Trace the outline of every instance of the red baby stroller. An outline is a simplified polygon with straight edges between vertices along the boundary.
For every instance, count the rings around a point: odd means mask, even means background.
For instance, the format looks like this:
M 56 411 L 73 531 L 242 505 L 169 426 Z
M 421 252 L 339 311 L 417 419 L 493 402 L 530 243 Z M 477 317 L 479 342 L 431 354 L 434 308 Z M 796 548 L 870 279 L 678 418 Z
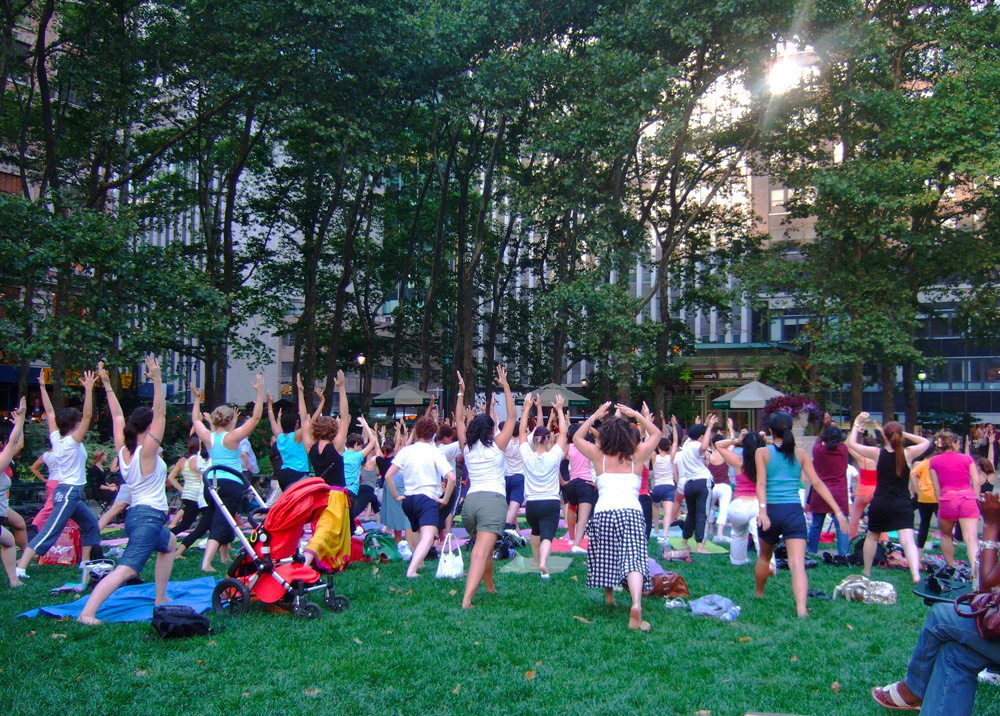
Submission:
M 285 491 L 272 507 L 254 509 L 247 515 L 253 530 L 248 537 L 238 527 L 218 496 L 214 471 L 222 470 L 241 477 L 260 505 L 265 504 L 258 494 L 239 473 L 224 466 L 212 466 L 205 474 L 205 488 L 238 537 L 243 546 L 234 559 L 226 577 L 217 583 L 213 592 L 212 603 L 215 611 L 237 615 L 247 613 L 252 598 L 268 604 L 282 603 L 288 606 L 294 615 L 318 619 L 323 613 L 316 604 L 306 601 L 306 594 L 322 590 L 324 603 L 334 612 L 345 611 L 350 605 L 348 598 L 335 593 L 332 574 L 328 573 L 324 582 L 321 573 L 311 566 L 304 566 L 299 544 L 305 525 L 316 522 L 327 507 L 331 490 L 339 489 L 326 485 L 322 478 L 312 478 L 298 482 Z M 260 515 L 266 515 L 262 525 L 257 521 Z

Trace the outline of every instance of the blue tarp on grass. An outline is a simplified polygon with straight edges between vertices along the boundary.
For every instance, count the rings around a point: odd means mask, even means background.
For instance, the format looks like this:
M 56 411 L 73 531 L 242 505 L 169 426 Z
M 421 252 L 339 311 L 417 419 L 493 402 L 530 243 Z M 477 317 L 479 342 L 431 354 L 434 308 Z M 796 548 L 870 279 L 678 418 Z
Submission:
M 151 621 L 155 596 L 155 584 L 151 582 L 139 585 L 119 587 L 97 611 L 97 619 L 106 622 L 122 622 Z M 208 576 L 193 580 L 168 583 L 167 593 L 171 604 L 188 606 L 200 613 L 211 610 L 211 598 L 216 581 L 214 577 Z M 65 604 L 46 606 L 23 613 L 18 617 L 29 618 L 43 615 L 57 618 L 70 617 L 75 619 L 82 611 L 89 598 L 89 595 Z

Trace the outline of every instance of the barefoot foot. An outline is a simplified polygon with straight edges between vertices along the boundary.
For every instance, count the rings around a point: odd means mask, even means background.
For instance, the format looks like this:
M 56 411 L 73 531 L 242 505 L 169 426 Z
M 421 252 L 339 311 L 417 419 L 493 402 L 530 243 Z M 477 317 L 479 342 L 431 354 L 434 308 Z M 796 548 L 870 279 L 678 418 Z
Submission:
M 641 607 L 635 606 L 630 609 L 630 616 L 628 624 L 628 629 L 638 630 L 644 632 L 650 631 L 652 625 L 647 621 L 643 621 L 641 617 Z
M 101 624 L 102 622 L 94 617 L 85 616 L 81 615 L 76 619 L 79 623 L 92 626 L 96 626 Z

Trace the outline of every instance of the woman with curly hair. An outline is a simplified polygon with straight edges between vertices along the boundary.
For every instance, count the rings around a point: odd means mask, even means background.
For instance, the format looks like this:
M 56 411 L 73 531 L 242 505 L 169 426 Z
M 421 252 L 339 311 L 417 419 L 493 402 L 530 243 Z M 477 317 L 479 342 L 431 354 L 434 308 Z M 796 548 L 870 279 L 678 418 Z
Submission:
M 612 403 L 606 402 L 594 413 L 574 436 L 576 448 L 593 462 L 597 477 L 598 499 L 587 527 L 587 587 L 604 589 L 606 604 L 614 605 L 614 587 L 627 585 L 632 601 L 628 623 L 630 629 L 649 631 L 650 623 L 642 620 L 641 596 L 643 591 L 651 588 L 648 565 L 648 550 L 645 521 L 639 498 L 642 467 L 659 444 L 661 432 L 649 418 L 648 408 L 644 405 L 641 413 L 621 404 L 617 405 L 617 415 L 600 426 L 599 448 L 583 439 L 595 422 L 609 413 Z M 638 431 L 626 419 L 636 419 L 647 434 L 640 444 Z
M 303 447 L 307 453 L 313 476 L 322 477 L 329 486 L 346 487 L 344 468 L 344 455 L 351 417 L 349 411 L 344 374 L 341 369 L 334 378 L 339 397 L 339 419 L 335 420 L 328 416 L 318 416 L 313 421 L 305 408 L 304 398 L 299 400 L 299 418 L 302 429 Z
M 474 544 L 462 604 L 463 609 L 471 608 L 473 597 L 480 583 L 484 583 L 487 592 L 496 592 L 493 580 L 493 550 L 498 537 L 504 529 L 507 515 L 505 451 L 512 438 L 516 422 L 516 411 L 504 367 L 497 366 L 497 381 L 504 392 L 507 419 L 500 433 L 495 435 L 495 421 L 487 414 L 476 415 L 467 426 L 459 419 L 457 426 L 459 441 L 463 448 L 463 458 L 469 477 L 469 487 L 462 510 L 463 524 Z M 460 399 L 464 394 L 464 379 L 458 374 Z

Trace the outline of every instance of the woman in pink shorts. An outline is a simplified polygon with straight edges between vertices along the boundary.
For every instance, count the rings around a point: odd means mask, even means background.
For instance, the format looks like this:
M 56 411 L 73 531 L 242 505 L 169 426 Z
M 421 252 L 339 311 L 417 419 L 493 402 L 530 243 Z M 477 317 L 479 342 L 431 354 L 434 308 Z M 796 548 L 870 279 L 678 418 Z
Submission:
M 950 567 L 955 567 L 953 532 L 955 522 L 959 523 L 968 554 L 970 565 L 974 566 L 978 551 L 978 525 L 980 514 L 978 505 L 979 487 L 978 472 L 975 461 L 969 456 L 959 452 L 960 438 L 948 431 L 941 431 L 935 437 L 935 444 L 944 451 L 930 459 L 930 473 L 939 504 L 938 519 L 941 532 L 941 551 Z

